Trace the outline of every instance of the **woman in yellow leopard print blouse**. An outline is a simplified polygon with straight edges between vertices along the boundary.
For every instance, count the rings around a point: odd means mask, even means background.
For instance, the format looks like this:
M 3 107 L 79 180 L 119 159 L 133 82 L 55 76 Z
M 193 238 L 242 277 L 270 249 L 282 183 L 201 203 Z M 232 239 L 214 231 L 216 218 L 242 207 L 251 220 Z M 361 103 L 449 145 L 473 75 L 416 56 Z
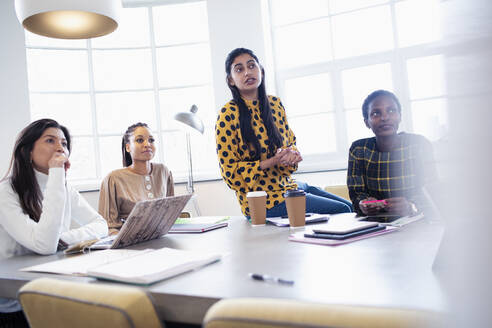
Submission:
M 233 97 L 220 111 L 216 124 L 216 142 L 222 177 L 228 186 L 235 191 L 244 216 L 250 217 L 246 194 L 250 191 L 265 191 L 267 195 L 267 217 L 282 216 L 287 214 L 283 193 L 290 189 L 303 189 L 306 193 L 306 212 L 331 213 L 351 212 L 352 207 L 350 202 L 320 189 L 301 182 L 295 182 L 291 177 L 302 158 L 296 147 L 296 138 L 288 123 L 284 108 L 279 98 L 265 95 L 264 71 L 257 58 L 251 50 L 238 47 L 227 56 L 226 63 L 227 82 Z

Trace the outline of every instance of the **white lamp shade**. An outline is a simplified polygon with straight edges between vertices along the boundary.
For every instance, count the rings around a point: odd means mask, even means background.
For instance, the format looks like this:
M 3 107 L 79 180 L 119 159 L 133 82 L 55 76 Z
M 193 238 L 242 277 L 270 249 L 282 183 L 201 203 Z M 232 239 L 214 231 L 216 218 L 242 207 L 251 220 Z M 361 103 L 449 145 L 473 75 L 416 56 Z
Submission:
M 122 6 L 120 0 L 15 0 L 15 8 L 17 16 L 22 25 L 28 30 L 34 33 L 48 37 L 66 39 L 84 39 L 102 36 L 113 32 L 117 27 Z
M 202 121 L 196 113 L 198 109 L 196 105 L 192 105 L 192 106 L 189 112 L 182 112 L 175 114 L 174 119 L 199 132 L 202 134 L 204 133 L 204 126 Z

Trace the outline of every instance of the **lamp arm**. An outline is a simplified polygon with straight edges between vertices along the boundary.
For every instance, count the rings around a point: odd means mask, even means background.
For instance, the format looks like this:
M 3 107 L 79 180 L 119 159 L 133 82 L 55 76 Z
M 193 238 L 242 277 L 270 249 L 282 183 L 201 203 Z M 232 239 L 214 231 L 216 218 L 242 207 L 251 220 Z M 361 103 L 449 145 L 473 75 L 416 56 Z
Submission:
M 186 132 L 187 151 L 188 157 L 188 176 L 187 191 L 190 193 L 194 193 L 193 178 L 192 160 L 191 147 L 190 135 L 189 132 Z

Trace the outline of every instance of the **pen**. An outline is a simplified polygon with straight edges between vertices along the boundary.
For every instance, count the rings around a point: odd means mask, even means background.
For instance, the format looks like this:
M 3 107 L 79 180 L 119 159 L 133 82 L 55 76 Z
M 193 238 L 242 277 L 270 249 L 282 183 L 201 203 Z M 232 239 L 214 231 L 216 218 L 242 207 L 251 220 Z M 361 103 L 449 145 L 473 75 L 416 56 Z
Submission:
M 252 279 L 257 280 L 269 282 L 273 282 L 281 284 L 291 285 L 295 283 L 294 282 L 293 280 L 288 280 L 280 278 L 278 278 L 263 274 L 251 273 L 249 275 Z

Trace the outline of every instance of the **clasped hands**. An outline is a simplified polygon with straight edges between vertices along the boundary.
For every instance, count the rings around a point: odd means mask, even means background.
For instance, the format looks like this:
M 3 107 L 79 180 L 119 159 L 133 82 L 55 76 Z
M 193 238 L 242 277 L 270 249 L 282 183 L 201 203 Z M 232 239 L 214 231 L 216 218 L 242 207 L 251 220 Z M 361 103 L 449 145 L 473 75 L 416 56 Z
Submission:
M 287 147 L 289 148 L 278 148 L 276 154 L 273 158 L 275 158 L 278 164 L 286 166 L 293 166 L 303 160 L 302 157 L 299 152 L 291 147 Z
M 303 160 L 302 157 L 298 151 L 291 147 L 285 148 L 278 148 L 275 155 L 269 159 L 265 160 L 260 163 L 260 169 L 266 169 L 278 165 L 289 166 L 293 166 Z

